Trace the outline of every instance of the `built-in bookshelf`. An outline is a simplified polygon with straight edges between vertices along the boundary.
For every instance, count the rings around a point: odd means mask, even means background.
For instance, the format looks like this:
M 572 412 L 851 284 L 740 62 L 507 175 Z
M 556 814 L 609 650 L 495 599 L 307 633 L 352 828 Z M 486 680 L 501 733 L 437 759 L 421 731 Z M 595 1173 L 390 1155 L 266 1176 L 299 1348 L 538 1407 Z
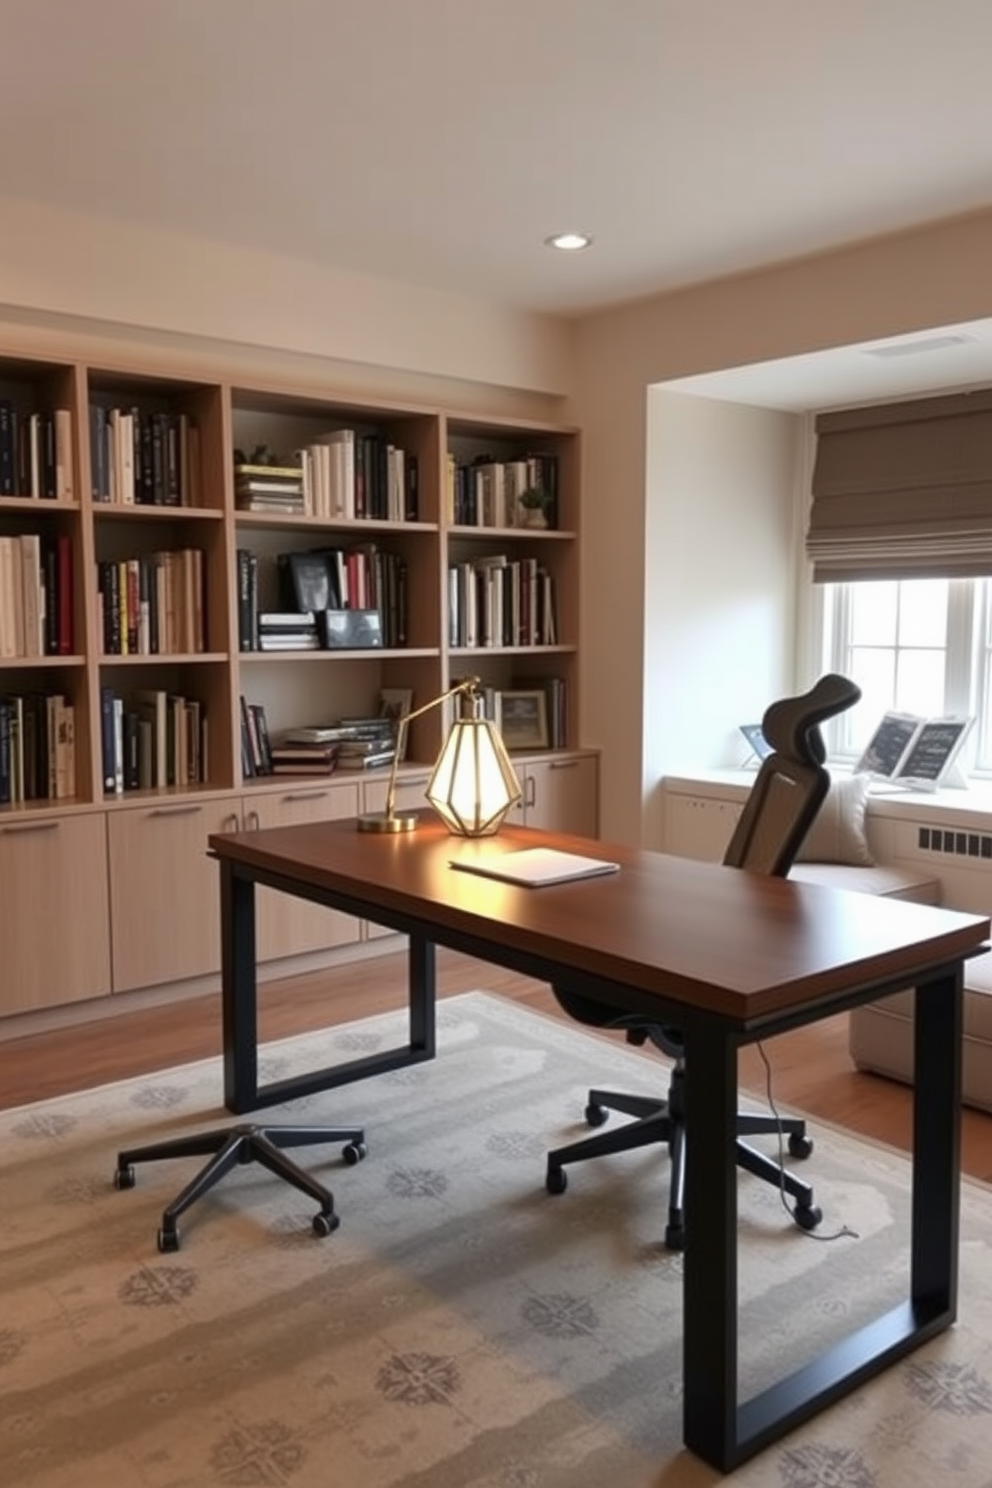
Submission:
M 0 355 L 0 894 L 27 895 L 34 880 L 72 903 L 73 883 L 87 878 L 91 919 L 106 901 L 111 946 L 44 944 L 19 922 L 2 923 L 23 963 L 0 1013 L 166 982 L 216 966 L 216 928 L 144 941 L 127 930 L 144 894 L 164 894 L 178 914 L 215 912 L 212 869 L 202 858 L 207 833 L 300 817 L 300 810 L 352 814 L 372 801 L 374 770 L 332 771 L 329 791 L 299 771 L 300 798 L 279 795 L 293 780 L 291 757 L 273 774 L 245 749 L 246 719 L 273 749 L 294 729 L 379 715 L 387 697 L 419 708 L 468 675 L 478 676 L 493 709 L 504 696 L 523 712 L 522 755 L 578 754 L 579 447 L 576 430 L 384 401 L 313 386 L 271 386 L 67 360 Z M 440 748 L 448 712 L 438 707 L 411 724 L 401 776 L 421 783 Z M 328 609 L 315 615 L 295 582 L 308 574 L 328 574 Z M 296 945 L 274 920 L 261 942 L 287 955 Z M 527 731 L 526 699 L 539 695 L 546 728 Z M 322 931 L 310 927 L 303 941 L 322 943 Z

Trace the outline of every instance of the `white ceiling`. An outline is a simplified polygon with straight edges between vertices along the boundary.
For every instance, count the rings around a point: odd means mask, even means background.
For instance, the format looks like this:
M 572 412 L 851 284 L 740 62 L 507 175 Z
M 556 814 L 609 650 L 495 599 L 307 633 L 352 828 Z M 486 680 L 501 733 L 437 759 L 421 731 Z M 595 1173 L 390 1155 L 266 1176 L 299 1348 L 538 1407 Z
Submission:
M 23 197 L 539 310 L 567 315 L 992 204 L 992 0 L 496 0 L 0 0 L 0 195 Z M 590 231 L 595 246 L 580 255 L 555 254 L 542 245 L 546 235 L 565 228 Z M 927 353 L 929 379 L 946 353 Z

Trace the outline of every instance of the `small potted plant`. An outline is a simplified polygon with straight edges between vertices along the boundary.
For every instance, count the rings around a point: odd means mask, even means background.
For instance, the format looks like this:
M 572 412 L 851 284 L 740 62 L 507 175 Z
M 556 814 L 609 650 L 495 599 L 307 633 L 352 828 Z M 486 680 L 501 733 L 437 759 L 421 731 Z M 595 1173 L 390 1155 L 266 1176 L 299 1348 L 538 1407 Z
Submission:
M 552 505 L 552 498 L 549 492 L 540 487 L 530 486 L 518 495 L 518 503 L 524 514 L 523 525 L 542 528 L 547 528 L 549 515 Z

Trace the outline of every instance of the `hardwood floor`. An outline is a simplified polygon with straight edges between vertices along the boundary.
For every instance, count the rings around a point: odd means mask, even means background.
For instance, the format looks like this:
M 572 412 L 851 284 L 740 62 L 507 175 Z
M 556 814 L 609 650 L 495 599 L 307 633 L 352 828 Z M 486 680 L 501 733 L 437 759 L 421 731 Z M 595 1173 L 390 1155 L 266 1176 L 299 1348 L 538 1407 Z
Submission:
M 209 1056 L 220 1050 L 220 996 L 211 996 L 0 1043 L 0 1108 L 9 1108 Z M 795 1109 L 900 1148 L 907 1148 L 910 1129 L 910 1091 L 901 1084 L 854 1071 L 846 1051 L 846 1019 L 841 1016 L 766 1042 L 776 1106 Z M 401 1006 L 405 998 L 406 958 L 401 953 L 264 985 L 260 993 L 260 1035 L 267 1041 Z M 547 986 L 453 952 L 438 951 L 438 988 L 442 997 L 477 988 L 514 999 L 551 1016 L 564 1017 Z M 992 1183 L 992 1116 L 965 1109 L 962 1126 L 962 1163 L 968 1174 Z M 741 1056 L 741 1086 L 764 1099 L 767 1076 L 756 1049 L 747 1049 Z

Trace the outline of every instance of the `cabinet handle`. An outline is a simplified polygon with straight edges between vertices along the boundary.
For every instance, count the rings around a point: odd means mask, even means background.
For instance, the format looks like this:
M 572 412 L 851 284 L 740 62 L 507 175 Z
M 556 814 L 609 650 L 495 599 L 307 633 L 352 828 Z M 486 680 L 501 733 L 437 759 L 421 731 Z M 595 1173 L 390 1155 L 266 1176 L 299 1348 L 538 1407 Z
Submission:
M 46 820 L 42 821 L 4 825 L 0 830 L 3 834 L 12 835 L 50 831 L 55 830 L 60 826 L 60 822 L 56 820 Z
M 246 813 L 245 821 L 246 823 L 246 830 L 251 831 L 257 831 L 260 827 L 260 819 L 257 810 L 253 809 Z
M 225 831 L 231 831 L 238 832 L 240 825 L 239 819 L 236 812 L 232 812 L 223 819 L 222 828 Z
M 554 760 L 549 762 L 551 770 L 563 770 L 575 768 L 579 765 L 580 761 L 576 759 L 570 759 L 566 760 Z
M 331 793 L 327 790 L 301 790 L 285 794 L 282 798 L 283 801 L 288 802 L 317 799 L 322 799 L 326 797 Z
M 525 802 L 526 806 L 531 807 L 536 806 L 536 777 L 532 775 L 527 778 L 526 787 Z
M 202 808 L 198 805 L 193 804 L 154 808 L 148 813 L 152 817 L 169 817 L 201 813 Z

